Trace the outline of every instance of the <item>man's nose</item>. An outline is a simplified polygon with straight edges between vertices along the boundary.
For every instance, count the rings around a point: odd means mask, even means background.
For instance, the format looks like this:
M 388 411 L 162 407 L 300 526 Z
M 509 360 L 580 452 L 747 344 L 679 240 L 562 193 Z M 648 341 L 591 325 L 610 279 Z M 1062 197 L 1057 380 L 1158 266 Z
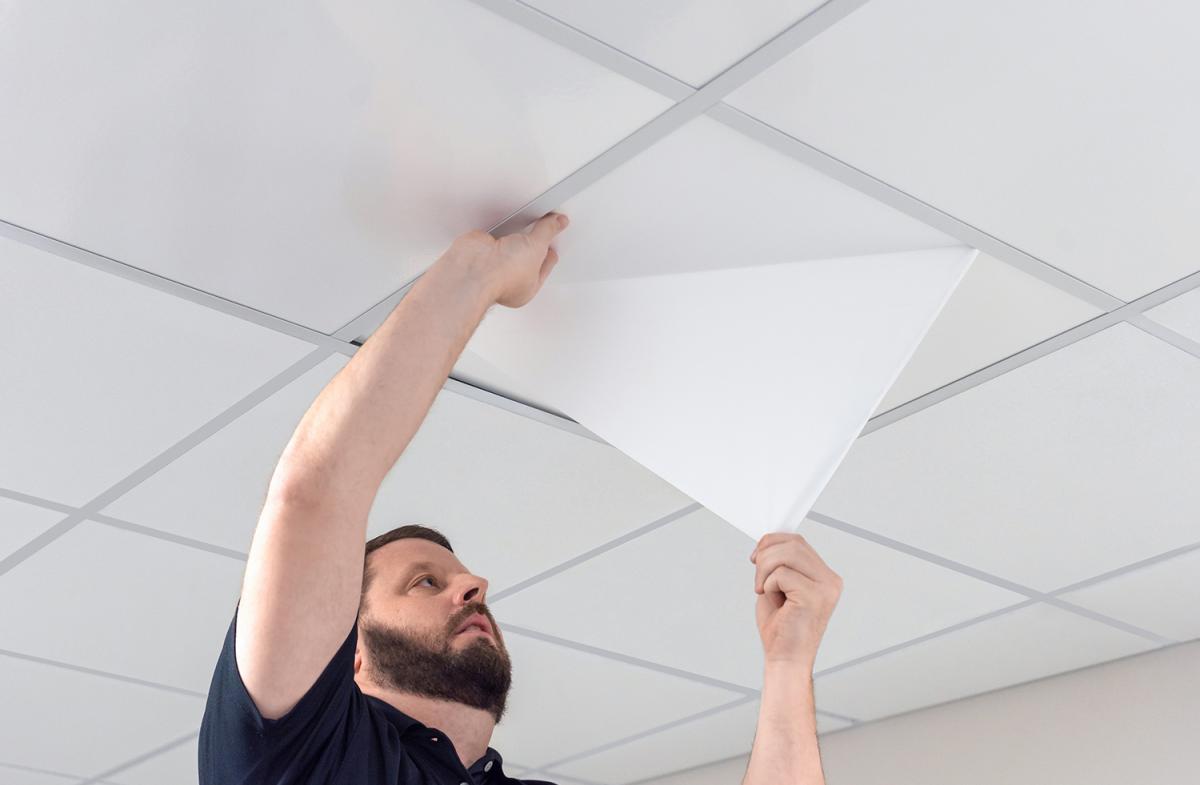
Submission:
M 462 604 L 469 602 L 475 602 L 482 603 L 486 602 L 486 593 L 488 586 L 488 581 L 480 576 L 467 575 L 461 579 L 457 587 L 456 601 Z

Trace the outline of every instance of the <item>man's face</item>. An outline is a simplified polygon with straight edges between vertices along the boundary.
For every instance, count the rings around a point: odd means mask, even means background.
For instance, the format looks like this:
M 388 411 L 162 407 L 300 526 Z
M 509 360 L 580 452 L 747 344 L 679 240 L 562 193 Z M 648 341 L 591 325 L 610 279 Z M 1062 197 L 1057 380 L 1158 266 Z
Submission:
M 489 711 L 498 723 L 502 717 L 511 681 L 511 662 L 500 631 L 484 602 L 488 581 L 468 572 L 454 554 L 434 542 L 414 538 L 394 541 L 373 552 L 369 560 L 375 576 L 368 592 L 366 609 L 359 617 L 360 649 L 363 659 L 359 676 L 382 687 L 460 703 Z M 485 617 L 490 634 L 473 629 L 455 632 L 477 613 Z

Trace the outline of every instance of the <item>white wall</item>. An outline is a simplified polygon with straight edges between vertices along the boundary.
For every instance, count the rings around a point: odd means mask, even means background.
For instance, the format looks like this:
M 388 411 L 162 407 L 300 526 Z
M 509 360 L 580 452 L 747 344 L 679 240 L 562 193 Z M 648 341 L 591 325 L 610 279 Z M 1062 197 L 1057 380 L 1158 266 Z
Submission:
M 891 718 L 820 737 L 827 785 L 1195 785 L 1200 782 L 1200 640 Z M 641 785 L 740 785 L 749 757 L 741 757 L 647 781 Z

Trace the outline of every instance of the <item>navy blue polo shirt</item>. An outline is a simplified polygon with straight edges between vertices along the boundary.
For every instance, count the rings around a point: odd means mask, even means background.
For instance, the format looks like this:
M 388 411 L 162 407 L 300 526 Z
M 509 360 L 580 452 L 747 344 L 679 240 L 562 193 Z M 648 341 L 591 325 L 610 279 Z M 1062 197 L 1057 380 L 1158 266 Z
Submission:
M 491 747 L 468 769 L 464 768 L 450 739 L 437 729 L 425 725 L 377 697 L 363 693 L 354 680 L 354 656 L 357 643 L 357 624 L 309 690 L 288 713 L 277 719 L 264 719 L 248 693 L 236 665 L 235 644 L 237 608 L 216 664 L 199 735 L 199 785 L 471 785 L 554 785 L 540 780 L 519 780 L 504 775 L 501 754 Z

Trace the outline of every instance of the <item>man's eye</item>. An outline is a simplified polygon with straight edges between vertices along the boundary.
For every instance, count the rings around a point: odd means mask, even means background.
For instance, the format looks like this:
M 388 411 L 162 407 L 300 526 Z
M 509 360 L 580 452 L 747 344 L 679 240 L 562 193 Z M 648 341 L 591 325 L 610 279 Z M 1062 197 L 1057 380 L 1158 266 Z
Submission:
M 418 579 L 417 584 L 420 584 L 422 581 L 429 580 L 435 583 L 437 582 L 432 576 L 426 575 Z

